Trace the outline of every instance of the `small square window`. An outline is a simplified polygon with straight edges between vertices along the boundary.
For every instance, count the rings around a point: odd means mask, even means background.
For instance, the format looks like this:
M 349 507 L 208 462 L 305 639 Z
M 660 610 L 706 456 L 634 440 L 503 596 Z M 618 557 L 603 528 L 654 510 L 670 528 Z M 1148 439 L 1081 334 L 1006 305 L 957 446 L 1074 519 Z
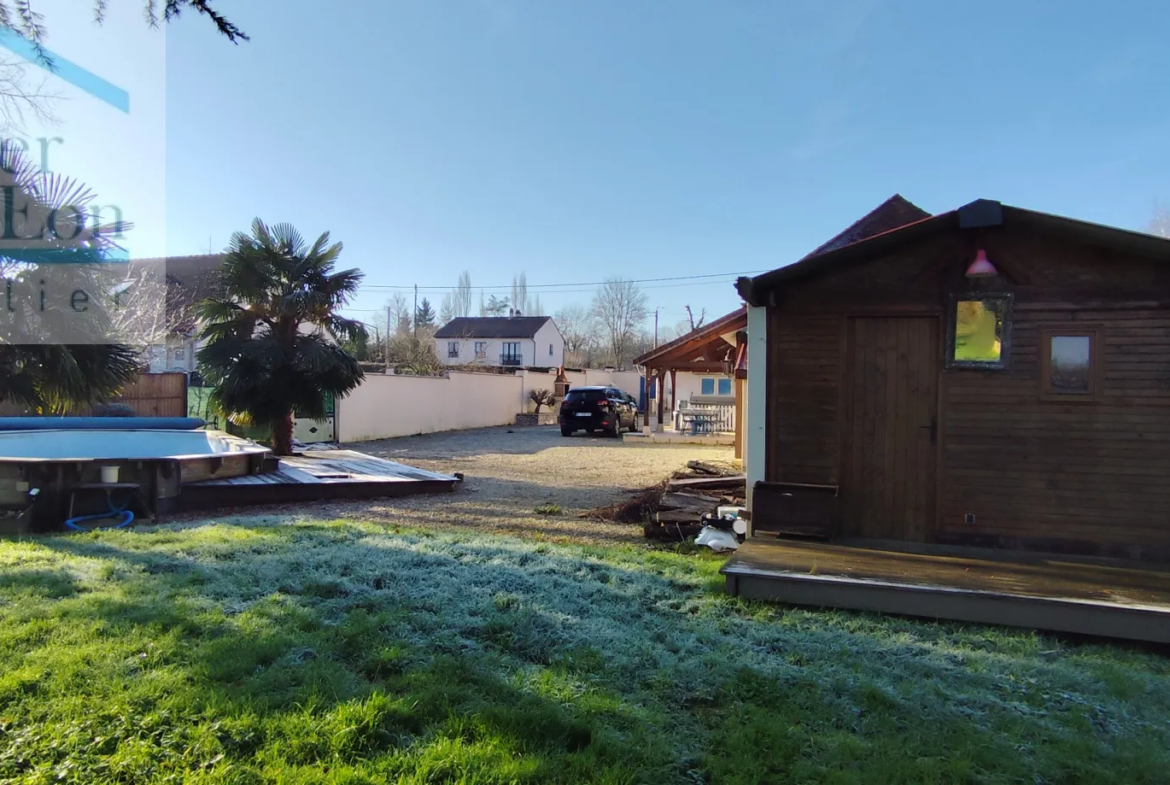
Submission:
M 1006 369 L 1008 365 L 1011 321 L 1011 295 L 962 295 L 953 301 L 948 327 L 947 366 L 951 367 L 989 369 Z
M 701 386 L 700 395 L 713 395 L 715 391 L 715 379 L 711 378 L 703 378 L 701 381 Z
M 182 348 L 178 348 L 173 350 L 173 356 L 175 360 L 181 361 L 185 360 L 186 354 L 186 350 Z
M 1041 331 L 1040 358 L 1040 373 L 1041 397 L 1047 400 L 1058 400 L 1062 402 L 1087 401 L 1095 400 L 1101 395 L 1101 365 L 1099 333 L 1097 329 L 1087 329 L 1079 326 L 1066 329 L 1054 328 Z
M 725 378 L 718 379 L 718 394 L 721 396 L 727 396 L 732 394 L 731 385 L 731 379 Z

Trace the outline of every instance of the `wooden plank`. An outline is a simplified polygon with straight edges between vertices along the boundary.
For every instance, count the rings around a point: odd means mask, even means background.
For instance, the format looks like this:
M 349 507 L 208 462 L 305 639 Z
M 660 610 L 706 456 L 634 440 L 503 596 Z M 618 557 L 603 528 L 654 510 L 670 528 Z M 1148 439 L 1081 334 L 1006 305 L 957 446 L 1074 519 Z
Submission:
M 668 488 L 706 489 L 714 489 L 733 488 L 744 485 L 746 481 L 746 475 L 740 474 L 720 477 L 703 477 L 672 479 L 668 483 Z

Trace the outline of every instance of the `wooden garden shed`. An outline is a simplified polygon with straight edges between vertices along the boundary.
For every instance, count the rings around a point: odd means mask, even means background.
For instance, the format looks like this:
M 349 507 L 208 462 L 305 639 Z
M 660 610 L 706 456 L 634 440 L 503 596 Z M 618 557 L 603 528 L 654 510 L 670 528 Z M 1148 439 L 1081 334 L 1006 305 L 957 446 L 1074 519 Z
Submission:
M 737 283 L 740 294 L 753 309 L 766 309 L 766 360 L 749 369 L 749 388 L 766 391 L 763 483 L 754 494 L 753 529 L 818 535 L 838 541 L 919 543 L 1170 561 L 1170 240 L 981 200 L 958 209 L 818 253 L 792 265 Z M 820 494 L 813 522 L 791 514 L 791 499 Z M 752 388 L 751 372 L 764 373 L 761 388 Z

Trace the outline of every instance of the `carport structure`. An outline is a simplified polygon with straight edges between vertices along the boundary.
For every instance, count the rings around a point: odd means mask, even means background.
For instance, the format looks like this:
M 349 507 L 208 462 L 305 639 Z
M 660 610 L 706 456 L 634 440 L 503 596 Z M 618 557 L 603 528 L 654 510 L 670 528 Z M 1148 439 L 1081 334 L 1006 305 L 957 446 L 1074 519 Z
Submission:
M 744 386 L 747 368 L 747 312 L 745 306 L 734 311 L 636 358 L 634 364 L 643 368 L 651 391 L 647 406 L 645 428 L 647 432 L 662 432 L 666 416 L 666 378 L 670 379 L 670 411 L 676 407 L 677 372 L 702 373 L 734 376 L 735 404 L 735 453 L 737 458 L 742 457 L 744 402 Z

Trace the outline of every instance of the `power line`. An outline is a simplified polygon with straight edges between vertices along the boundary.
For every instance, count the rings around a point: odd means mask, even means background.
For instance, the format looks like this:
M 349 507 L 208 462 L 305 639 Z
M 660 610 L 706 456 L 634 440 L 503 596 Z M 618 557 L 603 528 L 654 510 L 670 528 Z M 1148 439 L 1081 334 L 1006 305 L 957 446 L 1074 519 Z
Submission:
M 644 286 L 642 288 L 648 290 L 655 290 L 681 288 L 700 286 L 706 286 L 719 281 L 707 280 L 703 281 L 692 281 L 681 283 L 672 283 Z M 561 294 L 591 294 L 595 292 L 596 288 L 587 288 L 585 289 L 562 289 L 547 291 L 543 292 L 550 295 Z M 375 293 L 388 294 L 389 292 L 377 289 L 370 291 L 367 286 L 362 289 L 368 293 Z M 725 280 L 730 283 L 733 279 L 734 273 L 728 273 Z M 424 291 L 421 286 L 420 292 Z
M 637 284 L 722 278 L 766 272 L 768 270 L 750 270 L 737 272 L 728 272 L 687 276 L 671 276 L 655 278 L 635 279 L 629 282 Z M 363 288 L 381 291 L 412 291 L 416 289 L 420 291 L 449 291 L 457 287 L 451 285 L 443 286 L 390 285 L 378 284 L 365 284 Z M 604 285 L 605 281 L 543 284 L 528 284 L 526 289 L 552 289 L 562 287 L 580 287 L 584 286 L 593 287 Z M 472 290 L 504 290 L 511 291 L 512 284 L 505 285 L 472 286 Z

